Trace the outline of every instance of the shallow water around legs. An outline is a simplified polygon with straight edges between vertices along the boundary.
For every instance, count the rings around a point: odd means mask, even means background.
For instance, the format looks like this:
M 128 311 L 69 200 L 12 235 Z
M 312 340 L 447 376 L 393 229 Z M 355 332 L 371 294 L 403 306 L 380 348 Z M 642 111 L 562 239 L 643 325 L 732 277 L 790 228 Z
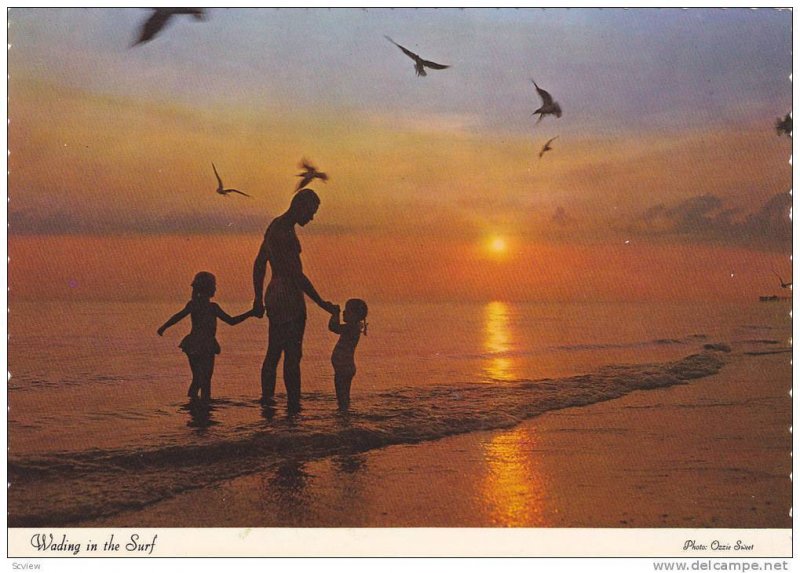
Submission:
M 347 417 L 336 413 L 329 356 L 336 337 L 327 331 L 325 317 L 311 309 L 304 347 L 303 372 L 304 411 L 297 417 L 287 416 L 279 393 L 277 409 L 258 405 L 258 377 L 266 341 L 266 322 L 252 319 L 233 329 L 220 324 L 219 337 L 223 349 L 214 374 L 212 405 L 208 408 L 191 407 L 184 396 L 189 382 L 188 364 L 176 345 L 189 325 L 180 324 L 160 339 L 154 329 L 178 308 L 161 304 L 61 304 L 50 307 L 14 305 L 10 319 L 9 442 L 10 474 L 31 483 L 16 496 L 10 493 L 9 507 L 20 512 L 19 523 L 35 524 L 52 510 L 58 491 L 80 491 L 79 499 L 61 499 L 61 521 L 68 522 L 88 511 L 105 513 L 163 498 L 194 484 L 257 470 L 262 462 L 256 452 L 315 458 L 493 428 L 509 427 L 545 411 L 610 399 L 636 389 L 670 385 L 713 373 L 722 366 L 720 353 L 702 352 L 705 344 L 724 341 L 736 349 L 786 349 L 791 328 L 786 305 L 522 305 L 495 301 L 480 305 L 445 305 L 425 304 L 371 305 L 369 335 L 362 338 L 356 353 L 358 372 L 353 385 L 353 409 Z M 120 473 L 135 467 L 139 481 L 149 481 L 151 487 L 120 496 Z M 35 500 L 52 488 L 49 505 L 37 509 Z M 60 488 L 71 479 L 89 488 Z M 247 305 L 221 303 L 231 313 Z M 86 507 L 90 494 L 98 505 Z M 701 352 L 704 359 L 686 358 Z M 102 501 L 114 498 L 118 506 Z

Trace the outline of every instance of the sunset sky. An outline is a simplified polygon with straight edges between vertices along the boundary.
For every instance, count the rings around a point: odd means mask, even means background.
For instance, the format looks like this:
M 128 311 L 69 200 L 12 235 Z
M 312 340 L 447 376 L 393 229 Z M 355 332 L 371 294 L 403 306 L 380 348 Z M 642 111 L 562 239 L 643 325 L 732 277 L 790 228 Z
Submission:
M 781 290 L 773 271 L 791 276 L 790 167 L 791 139 L 776 135 L 774 120 L 791 110 L 791 12 L 774 10 L 406 9 L 209 9 L 205 22 L 178 16 L 153 41 L 130 49 L 149 9 L 12 9 L 9 14 L 9 246 L 11 299 L 172 300 L 186 298 L 192 274 L 202 269 L 217 273 L 221 298 L 250 299 L 252 262 L 268 222 L 289 206 L 303 156 L 331 175 L 328 183 L 313 183 L 323 202 L 315 221 L 299 231 L 306 270 L 324 297 L 336 300 L 358 295 L 371 299 L 576 301 L 599 300 L 749 300 Z M 384 34 L 426 58 L 452 67 L 415 78 L 412 61 L 384 38 Z M 540 103 L 530 78 L 552 93 L 563 109 L 561 119 L 530 117 Z M 227 185 L 248 192 L 252 198 L 216 195 L 212 160 Z M 544 141 L 556 136 L 552 151 L 538 159 Z

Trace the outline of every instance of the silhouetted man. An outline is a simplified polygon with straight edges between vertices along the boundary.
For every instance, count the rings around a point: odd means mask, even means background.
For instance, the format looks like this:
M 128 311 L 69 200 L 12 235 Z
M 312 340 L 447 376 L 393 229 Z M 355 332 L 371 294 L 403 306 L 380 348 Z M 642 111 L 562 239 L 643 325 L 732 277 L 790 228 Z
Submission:
M 289 410 L 296 411 L 300 409 L 302 344 L 306 320 L 306 310 L 304 294 L 309 296 L 315 303 L 327 312 L 332 313 L 336 311 L 335 305 L 322 299 L 303 272 L 300 256 L 301 247 L 295 231 L 295 225 L 304 226 L 312 220 L 319 207 L 320 199 L 312 189 L 302 189 L 295 194 L 287 211 L 273 220 L 267 229 L 253 268 L 254 300 L 253 310 L 260 317 L 266 312 L 269 321 L 268 346 L 261 373 L 262 403 L 271 403 L 274 395 L 278 362 L 283 354 L 283 370 Z M 271 268 L 271 278 L 264 295 L 263 286 L 268 260 Z

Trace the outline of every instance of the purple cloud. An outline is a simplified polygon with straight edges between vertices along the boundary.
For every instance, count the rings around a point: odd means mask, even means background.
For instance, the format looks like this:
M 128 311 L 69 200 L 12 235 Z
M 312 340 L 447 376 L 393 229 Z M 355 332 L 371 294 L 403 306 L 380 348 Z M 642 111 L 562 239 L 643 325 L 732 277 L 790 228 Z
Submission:
M 692 240 L 727 243 L 765 249 L 790 249 L 792 242 L 792 224 L 789 215 L 792 201 L 790 194 L 782 193 L 771 198 L 758 211 L 747 214 L 738 209 L 727 207 L 722 199 L 713 195 L 705 195 L 693 197 L 671 206 L 660 204 L 647 209 L 630 225 L 628 230 L 642 236 L 661 237 L 679 237 Z

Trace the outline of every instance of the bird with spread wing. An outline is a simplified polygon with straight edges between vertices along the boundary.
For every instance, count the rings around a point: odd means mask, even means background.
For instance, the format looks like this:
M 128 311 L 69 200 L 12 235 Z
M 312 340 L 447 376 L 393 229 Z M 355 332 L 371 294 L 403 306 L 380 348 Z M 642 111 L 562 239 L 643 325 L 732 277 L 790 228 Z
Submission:
M 132 47 L 148 42 L 154 38 L 167 24 L 174 15 L 191 15 L 197 20 L 203 20 L 205 17 L 205 8 L 152 8 L 153 12 L 146 22 L 142 26 L 139 37 Z
M 216 176 L 218 182 L 218 186 L 216 190 L 217 193 L 226 196 L 231 193 L 235 193 L 243 195 L 247 197 L 251 197 L 251 196 L 243 192 L 236 189 L 227 189 L 225 188 L 213 162 L 212 163 L 212 167 Z
M 538 94 L 542 100 L 542 105 L 530 115 L 540 115 L 537 121 L 537 125 L 545 115 L 553 115 L 557 118 L 561 118 L 562 112 L 560 105 L 556 102 L 554 100 L 550 93 L 539 87 L 533 79 L 529 80 L 534 84 Z
M 307 159 L 302 159 L 300 166 L 305 170 L 297 175 L 297 177 L 302 177 L 296 188 L 295 192 L 296 192 L 303 188 L 316 178 L 317 178 L 327 183 L 328 177 L 326 173 L 318 171 Z
M 550 144 L 556 139 L 560 136 L 556 136 L 547 141 L 537 156 L 541 159 L 544 154 L 548 151 L 552 150 L 552 148 Z
M 779 136 L 784 134 L 791 138 L 792 138 L 793 122 L 791 113 L 790 113 L 781 118 L 777 118 L 775 125 L 776 131 Z
M 779 279 L 781 286 L 781 288 L 791 288 L 792 286 L 792 282 L 785 282 L 779 274 L 773 270 L 773 274 L 775 274 Z
M 427 76 L 426 67 L 431 69 L 440 70 L 450 67 L 449 65 L 445 65 L 422 59 L 420 56 L 397 43 L 393 39 L 388 36 L 383 36 L 389 41 L 397 47 L 415 62 L 415 71 L 417 76 Z

